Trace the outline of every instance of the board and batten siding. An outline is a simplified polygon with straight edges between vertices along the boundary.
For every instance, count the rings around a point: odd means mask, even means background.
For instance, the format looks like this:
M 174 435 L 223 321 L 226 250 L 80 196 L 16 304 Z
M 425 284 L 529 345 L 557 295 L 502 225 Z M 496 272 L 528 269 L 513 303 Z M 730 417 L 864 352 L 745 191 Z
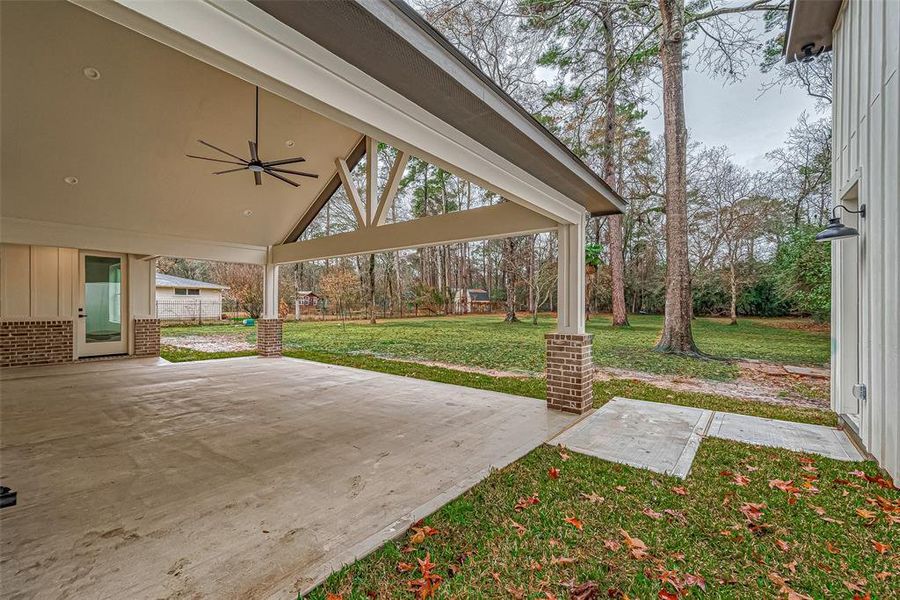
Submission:
M 80 249 L 32 245 L 9 244 L 3 243 L 0 247 L 0 321 L 31 321 L 74 320 L 80 300 Z M 133 352 L 133 335 L 130 324 L 133 319 L 156 319 L 155 286 L 156 259 L 136 255 L 126 255 L 125 270 L 127 274 L 125 312 L 128 324 L 125 329 L 129 336 L 129 353 Z
M 900 305 L 900 182 L 897 175 L 900 168 L 900 84 L 900 3 L 896 0 L 848 0 L 842 8 L 834 28 L 833 177 L 833 203 L 866 204 L 866 219 L 857 219 L 845 213 L 847 223 L 858 224 L 861 237 L 832 243 L 833 286 L 832 297 L 832 407 L 844 415 L 859 407 L 859 436 L 866 448 L 896 480 L 900 480 Z M 857 382 L 867 385 L 867 399 L 859 402 L 851 392 Z
M 39 246 L 0 244 L 0 316 L 4 319 L 26 319 L 43 320 L 63 318 L 71 319 L 75 313 L 77 298 L 78 267 L 79 253 L 77 249 Z

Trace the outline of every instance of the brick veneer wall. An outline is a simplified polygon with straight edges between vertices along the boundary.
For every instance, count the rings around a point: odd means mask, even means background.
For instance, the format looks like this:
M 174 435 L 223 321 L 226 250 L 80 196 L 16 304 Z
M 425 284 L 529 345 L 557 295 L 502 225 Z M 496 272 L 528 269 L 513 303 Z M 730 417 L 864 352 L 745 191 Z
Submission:
M 63 363 L 73 361 L 73 349 L 74 337 L 72 320 L 58 319 L 54 320 L 42 320 L 0 321 L 0 366 L 4 367 Z
M 549 333 L 545 335 L 547 348 L 546 363 L 547 391 L 547 403 L 549 408 L 581 414 L 591 408 L 593 399 L 593 387 L 592 334 L 571 334 Z
M 133 322 L 134 346 L 134 356 L 160 356 L 160 323 L 159 319 L 153 318 L 135 318 Z
M 261 318 L 257 320 L 257 354 L 262 357 L 273 357 L 282 355 L 282 330 L 283 320 L 276 318 Z

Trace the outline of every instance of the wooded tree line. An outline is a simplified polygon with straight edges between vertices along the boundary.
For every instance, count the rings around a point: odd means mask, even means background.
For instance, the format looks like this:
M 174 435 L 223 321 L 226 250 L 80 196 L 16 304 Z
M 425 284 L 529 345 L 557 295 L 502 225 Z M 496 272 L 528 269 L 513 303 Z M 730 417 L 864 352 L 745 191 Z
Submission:
M 771 75 L 765 87 L 800 86 L 827 108 L 831 99 L 829 58 L 786 66 L 779 58 L 787 1 L 763 0 L 719 5 L 709 1 L 651 0 L 423 0 L 418 4 L 425 17 L 484 71 L 609 182 L 629 204 L 624 215 L 591 219 L 585 232 L 589 254 L 587 296 L 589 312 L 613 311 L 614 324 L 627 325 L 627 313 L 667 313 L 660 350 L 695 352 L 689 321 L 694 314 L 737 315 L 811 314 L 826 319 L 829 310 L 828 249 L 812 243 L 812 234 L 826 219 L 830 201 L 830 117 L 804 114 L 782 142 L 773 140 L 769 171 L 752 172 L 734 162 L 727 147 L 708 147 L 689 139 L 684 114 L 682 74 L 686 63 L 726 82 L 737 80 L 755 63 Z M 286 266 L 281 269 L 281 294 L 289 306 L 300 290 L 312 290 L 333 299 L 332 308 L 371 315 L 454 312 L 454 290 L 482 287 L 512 320 L 517 312 L 556 308 L 556 238 L 550 233 L 522 238 L 468 243 Z M 387 222 L 400 221 L 494 204 L 505 200 L 428 163 L 411 158 Z M 341 189 L 303 235 L 307 238 L 353 230 L 356 219 Z M 654 139 L 640 124 L 651 103 L 660 102 L 665 121 L 665 134 Z M 173 261 L 160 268 L 189 277 L 192 261 Z M 395 151 L 381 144 L 382 186 Z M 363 189 L 365 160 L 351 174 Z M 229 285 L 228 270 L 219 266 L 218 280 Z M 652 91 L 661 85 L 663 95 L 657 100 Z

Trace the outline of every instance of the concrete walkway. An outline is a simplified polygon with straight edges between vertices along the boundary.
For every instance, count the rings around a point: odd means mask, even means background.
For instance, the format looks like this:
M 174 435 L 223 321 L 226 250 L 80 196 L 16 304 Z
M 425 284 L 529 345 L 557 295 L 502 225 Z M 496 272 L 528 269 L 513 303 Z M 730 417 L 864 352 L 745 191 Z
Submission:
M 372 550 L 480 481 L 494 467 L 503 467 L 560 432 L 578 417 L 548 410 L 544 401 L 360 370 L 289 359 L 251 358 L 170 364 L 148 358 L 1 370 L 0 449 L 3 483 L 18 491 L 18 505 L 0 512 L 0 576 L 3 598 L 295 598 L 330 572 Z
M 604 459 L 686 479 L 700 443 L 706 437 L 714 437 L 763 446 L 774 447 L 815 454 L 839 460 L 857 461 L 864 459 L 843 431 L 829 427 L 776 420 L 624 398 L 615 398 L 600 409 L 552 440 L 552 444 L 562 444 L 574 451 Z

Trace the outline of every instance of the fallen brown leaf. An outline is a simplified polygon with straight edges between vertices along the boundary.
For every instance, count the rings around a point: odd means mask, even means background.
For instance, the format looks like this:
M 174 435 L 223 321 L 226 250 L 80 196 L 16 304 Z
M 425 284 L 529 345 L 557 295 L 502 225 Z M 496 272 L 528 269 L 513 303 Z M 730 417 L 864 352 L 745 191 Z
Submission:
M 621 544 L 614 540 L 604 540 L 603 545 L 608 549 L 613 552 L 617 551 L 621 548 Z
M 560 470 L 558 468 L 554 467 L 550 467 L 548 470 L 548 475 L 551 479 L 555 480 L 559 478 L 560 474 Z
M 573 517 L 567 517 L 563 521 L 571 525 L 580 531 L 583 530 L 583 525 L 582 521 L 577 518 Z
M 732 479 L 732 483 L 736 485 L 744 487 L 750 483 L 750 478 L 744 475 L 736 474 Z
M 521 537 L 525 534 L 527 530 L 525 526 L 511 519 L 510 518 L 510 523 L 512 528 L 516 530 L 517 534 Z
M 655 520 L 662 518 L 663 514 L 659 513 L 648 507 L 645 507 L 641 512 L 645 515 Z
M 891 544 L 883 543 L 875 540 L 871 540 L 871 544 L 874 550 L 880 554 L 885 554 L 889 552 L 892 548 Z
M 581 493 L 580 496 L 583 499 L 595 504 L 599 504 L 604 502 L 605 498 L 593 492 L 589 493 Z
M 687 490 L 682 486 L 676 486 L 672 488 L 671 489 L 672 492 L 678 495 L 685 496 L 687 495 Z
M 570 600 L 596 600 L 599 596 L 599 591 L 598 584 L 593 581 L 587 581 L 570 588 Z

